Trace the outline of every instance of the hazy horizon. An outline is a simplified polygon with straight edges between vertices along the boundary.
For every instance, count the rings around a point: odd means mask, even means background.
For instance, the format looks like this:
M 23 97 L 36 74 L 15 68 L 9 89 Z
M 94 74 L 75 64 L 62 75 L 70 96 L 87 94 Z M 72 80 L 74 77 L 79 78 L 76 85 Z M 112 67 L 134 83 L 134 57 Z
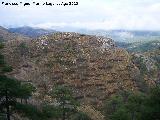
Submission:
M 154 32 L 160 32 L 160 28 L 159 30 L 150 30 L 142 29 L 140 30 L 136 29 L 138 30 L 134 29 L 135 30 L 131 29 L 105 29 L 107 30 L 103 29 L 94 29 L 80 28 L 76 27 L 78 28 L 75 27 L 74 29 L 72 26 L 72 29 L 73 30 L 70 29 L 68 29 L 68 33 L 70 30 L 72 31 L 74 32 L 75 31 L 76 33 L 76 29 L 78 33 L 79 30 L 90 31 L 105 31 L 103 32 L 108 31 L 123 31 L 121 32 L 125 31 L 123 32 L 127 31 L 125 32 L 130 31 L 135 31 L 139 32 L 137 31 L 142 32 L 140 31 L 144 32 L 142 31 L 146 32 L 144 31 L 148 32 L 146 31 L 151 32 L 149 31 Z M 16 28 L 14 29 L 19 28 L 23 28 L 27 27 L 25 28 L 29 27 L 34 29 L 38 29 L 51 30 L 58 30 L 56 31 L 60 30 L 64 31 L 62 30 L 65 29 L 65 32 L 67 28 L 69 28 L 71 28 L 71 27 L 68 26 L 68 27 L 53 26 L 49 28 L 38 27 L 37 25 L 37 27 L 33 26 L 21 25 L 23 26 L 11 26 L 11 25 L 7 27 L 7 26 L 0 25 L 2 27 L 7 29 L 11 29 L 14 28 L 12 29 Z
M 71 28 L 91 30 L 138 30 L 143 31 L 141 30 L 154 31 L 160 31 L 160 15 L 159 17 L 160 11 L 160 5 L 159 0 L 145 0 L 141 1 L 137 0 L 132 1 L 130 0 L 74 0 L 79 2 L 79 6 L 56 6 L 52 7 L 48 6 L 26 6 L 28 7 L 20 6 L 5 6 L 0 3 L 0 15 L 1 21 L 0 26 L 7 27 L 7 28 L 16 27 L 28 26 L 48 29 L 61 28 Z M 45 0 L 33 0 L 36 2 L 46 2 Z M 69 0 L 54 0 L 60 2 L 64 1 L 66 2 Z M 19 0 L 15 0 L 11 2 L 21 2 Z M 9 0 L 4 0 L 4 2 L 10 2 Z M 52 0 L 47 0 L 47 2 L 53 2 Z M 30 2 L 32 0 L 27 0 Z

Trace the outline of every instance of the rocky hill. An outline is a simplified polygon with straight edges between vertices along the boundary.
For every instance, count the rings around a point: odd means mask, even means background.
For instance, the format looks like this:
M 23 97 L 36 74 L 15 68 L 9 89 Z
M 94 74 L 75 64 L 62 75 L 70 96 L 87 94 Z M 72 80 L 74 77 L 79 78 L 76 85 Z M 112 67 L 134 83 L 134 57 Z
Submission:
M 138 68 L 131 62 L 130 56 L 126 50 L 120 48 L 116 48 L 113 40 L 109 38 L 99 37 L 93 36 L 74 33 L 56 33 L 54 34 L 40 37 L 35 40 L 24 40 L 20 41 L 18 40 L 8 41 L 4 50 L 5 56 L 8 63 L 12 65 L 14 69 L 9 75 L 23 81 L 27 81 L 31 82 L 36 85 L 38 91 L 35 95 L 38 99 L 42 100 L 49 100 L 47 93 L 51 90 L 53 86 L 58 85 L 67 85 L 74 91 L 74 95 L 77 99 L 83 103 L 88 104 L 92 104 L 101 105 L 105 99 L 120 90 L 138 90 L 137 86 L 136 81 L 140 73 Z

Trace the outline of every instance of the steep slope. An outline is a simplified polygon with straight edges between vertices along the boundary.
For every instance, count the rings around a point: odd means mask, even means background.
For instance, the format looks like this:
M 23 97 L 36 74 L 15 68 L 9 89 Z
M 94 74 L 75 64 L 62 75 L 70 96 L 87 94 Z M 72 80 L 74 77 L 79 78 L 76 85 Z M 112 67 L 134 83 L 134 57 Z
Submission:
M 46 93 L 48 93 L 54 85 L 66 85 L 70 87 L 74 92 L 75 97 L 82 102 L 86 104 L 89 103 L 100 105 L 106 98 L 122 89 L 129 90 L 137 90 L 136 80 L 139 75 L 139 70 L 132 63 L 130 59 L 130 55 L 124 49 L 116 48 L 114 43 L 112 39 L 79 34 L 75 33 L 56 33 L 52 35 L 43 36 L 35 40 L 29 41 L 8 41 L 6 45 L 5 52 L 5 56 L 8 61 L 15 69 L 10 75 L 15 77 L 21 80 L 29 81 L 35 84 L 38 90 L 36 97 L 42 100 L 48 100 L 48 97 Z
M 155 85 L 156 85 L 160 83 L 159 75 L 160 71 L 160 50 L 158 47 L 156 50 L 156 48 L 153 50 L 148 50 L 147 52 L 137 53 L 132 53 L 132 60 L 135 65 L 140 69 L 141 77 L 142 78 L 147 82 L 145 83 L 149 83 L 147 84 L 152 86 Z
M 29 37 L 38 37 L 42 35 L 45 35 L 56 32 L 55 30 L 48 30 L 39 28 L 25 27 L 21 27 L 17 28 L 10 28 L 9 31 L 14 33 L 18 33 Z

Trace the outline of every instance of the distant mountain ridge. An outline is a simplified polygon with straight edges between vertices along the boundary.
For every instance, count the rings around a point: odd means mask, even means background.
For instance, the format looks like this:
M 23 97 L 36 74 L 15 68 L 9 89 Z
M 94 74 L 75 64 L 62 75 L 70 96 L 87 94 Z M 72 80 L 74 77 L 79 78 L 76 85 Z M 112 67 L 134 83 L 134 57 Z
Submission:
M 92 30 L 84 29 L 69 27 L 51 27 L 51 29 L 36 28 L 28 26 L 24 26 L 24 27 L 11 28 L 7 29 L 11 32 L 17 33 L 30 37 L 38 37 L 44 35 L 46 35 L 57 32 L 57 31 L 64 32 L 74 32 L 82 34 L 90 35 L 94 35 L 99 36 L 109 37 L 113 39 L 117 42 L 117 41 L 120 42 L 132 43 L 135 42 L 151 41 L 160 40 L 160 31 L 138 30 L 122 30 L 124 29 L 116 30 Z
M 28 39 L 32 39 L 30 38 L 26 36 L 26 37 L 22 35 L 17 33 L 13 33 L 11 32 L 7 29 L 0 26 L 0 40 L 1 42 L 15 40 L 23 40 L 21 41 Z
M 116 41 L 116 46 L 119 47 L 123 48 L 129 51 L 130 52 L 145 52 L 149 50 L 153 50 L 159 48 L 160 48 L 160 31 L 150 31 L 142 30 L 144 31 L 128 30 L 94 30 L 80 29 L 68 28 L 69 33 L 70 32 L 74 32 L 86 35 L 93 35 L 106 37 L 114 39 L 115 43 Z M 51 29 L 35 28 L 27 26 L 23 26 L 25 27 L 11 28 L 7 29 L 2 27 L 0 27 L 0 40 L 4 40 L 23 39 L 28 39 L 32 38 L 33 39 L 44 35 L 48 35 L 59 32 L 60 31 L 67 31 L 67 28 L 61 28 L 53 27 L 55 30 Z
M 46 35 L 49 34 L 57 32 L 55 30 L 47 29 L 48 30 L 40 28 L 35 28 L 27 26 L 23 26 L 25 27 L 11 28 L 8 29 L 10 32 L 17 33 L 30 37 L 38 37 L 42 35 Z

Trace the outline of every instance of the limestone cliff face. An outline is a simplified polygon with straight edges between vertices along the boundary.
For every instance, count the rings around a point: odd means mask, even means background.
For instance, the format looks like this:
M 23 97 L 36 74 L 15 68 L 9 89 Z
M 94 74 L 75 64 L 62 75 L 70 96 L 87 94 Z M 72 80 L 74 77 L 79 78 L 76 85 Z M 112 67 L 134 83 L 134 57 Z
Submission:
M 130 56 L 124 49 L 116 48 L 112 39 L 100 37 L 83 35 L 78 34 L 74 33 L 54 33 L 56 34 L 41 37 L 35 40 L 17 41 L 10 41 L 6 43 L 5 54 L 7 61 L 14 67 L 14 71 L 10 75 L 24 81 L 29 81 L 36 85 L 38 90 L 36 96 L 44 100 L 47 98 L 46 93 L 51 90 L 52 86 L 57 85 L 66 85 L 70 87 L 74 92 L 75 97 L 82 102 L 99 104 L 105 100 L 109 96 L 117 92 L 122 89 L 131 90 L 137 90 L 135 80 L 139 74 L 139 70 L 131 63 Z

